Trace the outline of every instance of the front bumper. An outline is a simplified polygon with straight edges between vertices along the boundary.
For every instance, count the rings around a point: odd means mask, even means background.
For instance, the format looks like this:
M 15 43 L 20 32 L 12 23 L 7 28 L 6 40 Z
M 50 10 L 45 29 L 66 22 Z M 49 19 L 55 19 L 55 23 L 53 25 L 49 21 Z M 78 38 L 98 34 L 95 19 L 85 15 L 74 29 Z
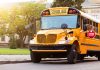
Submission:
M 31 49 L 29 50 L 32 50 L 34 52 L 66 52 L 68 49 L 69 51 L 69 49 L 71 45 L 69 44 L 52 44 L 46 45 L 40 44 L 42 45 L 38 44 L 31 44 L 29 48 Z

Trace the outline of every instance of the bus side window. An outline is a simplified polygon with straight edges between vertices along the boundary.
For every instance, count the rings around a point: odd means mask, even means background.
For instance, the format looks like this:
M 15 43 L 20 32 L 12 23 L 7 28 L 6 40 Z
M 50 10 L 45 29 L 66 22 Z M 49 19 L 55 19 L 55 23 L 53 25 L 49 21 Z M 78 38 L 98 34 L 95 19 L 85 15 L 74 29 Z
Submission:
M 94 29 L 97 34 L 98 32 L 98 23 L 94 22 L 93 23 Z
M 97 22 L 95 26 L 95 30 L 98 34 L 98 23 Z
M 90 27 L 90 31 L 91 30 L 95 31 L 95 27 L 93 25 L 93 21 L 90 20 L 89 23 Z
M 86 31 L 87 29 L 87 25 L 88 23 L 86 18 L 84 18 L 83 21 L 83 30 Z
M 89 22 L 89 24 L 93 26 L 92 23 L 91 19 Z
M 78 18 L 77 22 L 78 20 L 76 28 L 77 27 L 78 29 L 81 25 L 80 22 L 81 20 L 79 15 Z

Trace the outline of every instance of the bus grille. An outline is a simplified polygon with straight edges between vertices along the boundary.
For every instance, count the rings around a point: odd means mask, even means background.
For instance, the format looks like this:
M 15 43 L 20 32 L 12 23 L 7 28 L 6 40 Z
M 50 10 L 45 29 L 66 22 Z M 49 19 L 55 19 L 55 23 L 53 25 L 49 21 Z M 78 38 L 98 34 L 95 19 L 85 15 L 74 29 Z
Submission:
M 38 35 L 37 36 L 37 41 L 40 43 L 46 43 L 46 36 L 44 34 L 40 34 Z
M 50 34 L 48 35 L 47 36 L 47 43 L 55 43 L 56 41 L 57 35 L 55 34 Z
M 57 35 L 55 34 L 48 34 L 47 36 L 43 34 L 39 34 L 38 36 L 37 34 L 37 39 L 38 43 L 55 43 L 56 41 Z

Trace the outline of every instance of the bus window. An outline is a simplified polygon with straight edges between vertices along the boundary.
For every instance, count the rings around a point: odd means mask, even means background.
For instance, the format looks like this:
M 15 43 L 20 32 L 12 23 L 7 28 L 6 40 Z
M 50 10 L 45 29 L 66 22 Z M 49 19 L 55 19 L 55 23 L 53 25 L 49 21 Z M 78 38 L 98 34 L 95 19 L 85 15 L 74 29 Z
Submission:
M 81 22 L 80 17 L 81 16 L 78 16 L 77 23 L 76 27 L 79 28 L 81 25 L 80 20 Z
M 67 15 L 69 16 L 45 16 L 41 18 L 41 23 L 42 21 L 41 25 L 41 29 L 61 29 L 62 24 L 66 24 L 67 26 L 67 28 L 78 28 L 76 27 L 77 25 L 77 17 L 79 16 L 75 15 L 71 15 L 73 16 Z M 73 22 L 72 20 L 73 18 Z M 61 21 L 62 20 L 64 21 Z
M 98 23 L 94 22 L 93 23 L 94 29 L 98 34 Z
M 79 21 L 82 31 L 84 28 L 84 26 L 85 22 L 84 17 L 80 16 L 79 17 Z
M 88 19 L 86 18 L 84 18 L 83 21 L 83 30 L 86 31 L 87 30 L 87 26 L 88 22 L 87 24 Z
M 85 24 L 87 24 L 87 19 L 85 17 L 83 20 L 84 25 Z
M 95 23 L 95 30 L 98 34 L 98 25 L 99 24 Z
M 90 20 L 89 19 L 89 24 L 92 25 L 92 21 Z

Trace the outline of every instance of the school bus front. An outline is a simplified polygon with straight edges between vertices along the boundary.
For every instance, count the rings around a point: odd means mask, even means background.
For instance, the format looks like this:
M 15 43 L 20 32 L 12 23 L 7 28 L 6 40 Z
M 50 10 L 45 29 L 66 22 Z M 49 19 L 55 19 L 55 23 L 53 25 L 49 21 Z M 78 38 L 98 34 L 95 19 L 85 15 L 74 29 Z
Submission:
M 41 61 L 41 58 L 53 58 L 57 57 L 62 58 L 67 57 L 69 62 L 69 63 L 73 63 L 77 62 L 75 61 L 74 60 L 76 56 L 74 58 L 71 53 L 75 53 L 75 56 L 77 52 L 81 52 L 78 50 L 79 48 L 79 44 L 78 40 L 79 36 L 81 30 L 78 22 L 78 11 L 73 9 L 71 9 L 67 7 L 60 7 L 58 8 L 52 8 L 45 10 L 41 13 L 41 29 L 38 33 L 37 31 L 36 37 L 34 37 L 34 39 L 30 41 L 30 52 L 31 50 L 30 56 L 31 54 L 31 60 L 36 63 Z M 77 45 L 77 48 L 76 47 Z

